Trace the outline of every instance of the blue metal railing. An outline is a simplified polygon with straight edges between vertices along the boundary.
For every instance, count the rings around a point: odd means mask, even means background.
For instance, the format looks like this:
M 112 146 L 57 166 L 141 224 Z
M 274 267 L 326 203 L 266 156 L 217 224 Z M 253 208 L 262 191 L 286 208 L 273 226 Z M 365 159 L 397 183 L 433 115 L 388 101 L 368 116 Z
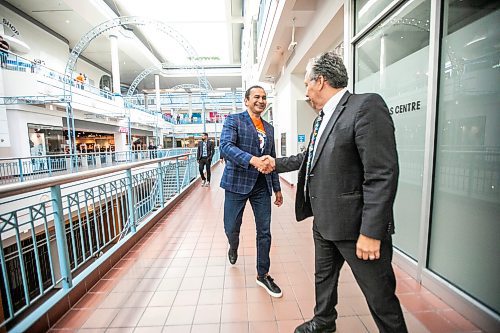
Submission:
M 73 156 L 66 154 L 58 154 L 38 156 L 9 158 L 0 158 L 0 185 L 5 184 L 43 178 L 72 172 L 83 171 L 98 168 L 151 159 L 159 157 L 165 157 L 192 152 L 191 148 L 176 148 L 174 149 L 142 150 L 128 151 L 115 151 L 83 153 L 79 153 Z
M 121 246 L 126 235 L 135 232 L 173 197 L 181 192 L 198 177 L 195 153 L 170 156 L 123 165 L 21 183 L 0 186 L 0 288 L 4 321 L 0 326 L 17 331 L 24 331 L 43 314 L 42 309 L 55 300 L 55 295 L 50 292 L 68 293 L 73 284 L 74 277 L 80 274 L 89 274 L 90 264 L 111 249 Z M 29 308 L 31 313 L 24 319 L 18 319 Z M 219 160 L 219 153 L 217 149 L 213 161 Z

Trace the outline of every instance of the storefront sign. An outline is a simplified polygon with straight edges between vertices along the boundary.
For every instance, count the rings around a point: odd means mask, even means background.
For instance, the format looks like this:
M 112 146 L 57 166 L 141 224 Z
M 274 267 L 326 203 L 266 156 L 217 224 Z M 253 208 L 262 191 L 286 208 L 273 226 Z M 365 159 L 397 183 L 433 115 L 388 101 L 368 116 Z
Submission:
M 119 130 L 120 133 L 127 133 L 129 132 L 127 127 L 120 127 Z
M 9 36 L 15 36 L 13 35 L 19 36 L 20 34 L 16 27 L 7 19 L 5 18 L 3 18 L 2 22 L 4 26 L 5 27 L 12 31 L 12 34 Z
M 421 101 L 415 101 L 404 104 L 401 104 L 396 106 L 390 107 L 389 110 L 390 115 L 403 113 L 417 111 L 421 110 Z

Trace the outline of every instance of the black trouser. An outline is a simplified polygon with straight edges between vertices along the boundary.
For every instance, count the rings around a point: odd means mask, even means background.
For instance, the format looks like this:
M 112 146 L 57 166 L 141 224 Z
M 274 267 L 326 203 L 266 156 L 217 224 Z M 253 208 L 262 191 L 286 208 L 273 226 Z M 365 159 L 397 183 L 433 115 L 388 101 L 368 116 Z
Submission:
M 314 312 L 314 320 L 321 324 L 333 326 L 337 317 L 336 307 L 338 300 L 337 290 L 340 271 L 344 261 L 348 263 L 358 284 L 363 292 L 374 320 L 380 332 L 385 333 L 402 333 L 407 332 L 406 326 L 399 301 L 395 294 L 396 282 L 391 263 L 392 259 L 392 241 L 390 237 L 381 242 L 380 259 L 376 260 L 366 260 L 358 259 L 356 255 L 356 241 L 330 241 L 325 239 L 313 227 L 313 234 L 315 246 L 315 283 L 316 305 Z
M 206 181 L 210 182 L 211 176 L 211 170 L 210 168 L 211 160 L 206 157 L 203 157 L 198 160 L 199 165 L 199 170 L 201 177 L 203 181 L 208 180 Z M 206 166 L 206 170 L 207 176 L 205 179 L 204 171 L 205 165 Z

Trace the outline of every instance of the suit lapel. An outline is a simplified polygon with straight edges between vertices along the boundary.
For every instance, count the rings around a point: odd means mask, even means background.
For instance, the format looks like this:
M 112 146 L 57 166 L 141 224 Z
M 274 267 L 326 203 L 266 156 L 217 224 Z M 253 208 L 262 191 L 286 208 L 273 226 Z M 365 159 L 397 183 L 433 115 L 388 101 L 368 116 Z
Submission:
M 339 117 L 345 109 L 347 102 L 351 94 L 347 91 L 339 102 L 331 117 L 324 130 L 319 140 L 315 149 L 316 151 L 314 154 L 314 159 L 311 166 L 311 170 L 313 169 L 318 159 L 321 154 L 325 144 L 331 133 Z

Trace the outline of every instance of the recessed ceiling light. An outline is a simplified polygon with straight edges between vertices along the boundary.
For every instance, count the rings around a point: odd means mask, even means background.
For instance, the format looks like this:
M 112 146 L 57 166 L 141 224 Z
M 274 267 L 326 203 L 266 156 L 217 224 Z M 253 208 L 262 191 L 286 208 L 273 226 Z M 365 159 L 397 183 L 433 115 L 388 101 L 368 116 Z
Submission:
M 68 20 L 64 21 L 68 24 L 70 23 L 70 20 Z

